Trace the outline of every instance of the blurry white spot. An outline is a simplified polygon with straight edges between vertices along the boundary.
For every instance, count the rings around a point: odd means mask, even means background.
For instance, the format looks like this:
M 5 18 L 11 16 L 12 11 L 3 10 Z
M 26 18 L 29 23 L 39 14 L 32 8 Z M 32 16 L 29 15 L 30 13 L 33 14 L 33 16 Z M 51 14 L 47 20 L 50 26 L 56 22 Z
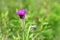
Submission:
M 29 26 L 34 29 L 36 29 L 36 27 L 38 26 L 34 25 Z

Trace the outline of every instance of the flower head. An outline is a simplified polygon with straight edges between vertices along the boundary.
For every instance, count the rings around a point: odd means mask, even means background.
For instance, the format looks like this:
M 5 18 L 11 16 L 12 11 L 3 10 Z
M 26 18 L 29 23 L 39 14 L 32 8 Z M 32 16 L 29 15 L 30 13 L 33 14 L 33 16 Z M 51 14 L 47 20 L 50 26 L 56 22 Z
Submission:
M 34 25 L 32 27 L 33 29 L 37 29 L 35 28 L 38 26 Z
M 30 26 L 32 29 L 36 29 L 37 25 L 32 25 Z
M 26 9 L 21 9 L 19 10 L 18 11 L 17 9 L 16 14 L 20 16 L 21 20 L 22 19 L 24 18 L 26 13 Z

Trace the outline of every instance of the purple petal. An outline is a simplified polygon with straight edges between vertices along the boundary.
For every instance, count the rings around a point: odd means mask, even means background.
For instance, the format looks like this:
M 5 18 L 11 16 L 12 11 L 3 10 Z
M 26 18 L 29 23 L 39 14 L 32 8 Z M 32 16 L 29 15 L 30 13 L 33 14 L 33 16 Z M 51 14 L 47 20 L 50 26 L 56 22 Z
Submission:
M 17 10 L 16 13 L 16 14 L 21 15 L 25 15 L 26 13 L 26 9 L 19 9 L 21 10 Z

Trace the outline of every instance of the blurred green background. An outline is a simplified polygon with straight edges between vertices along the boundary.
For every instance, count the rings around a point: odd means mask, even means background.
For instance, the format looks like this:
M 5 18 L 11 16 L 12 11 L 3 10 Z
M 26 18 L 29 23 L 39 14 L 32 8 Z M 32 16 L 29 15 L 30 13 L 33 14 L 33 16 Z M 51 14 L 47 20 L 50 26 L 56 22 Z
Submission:
M 26 26 L 25 33 L 25 38 L 24 36 L 25 40 L 26 40 L 26 37 L 28 29 L 30 25 L 37 25 L 37 29 L 35 31 L 35 35 L 37 35 L 38 33 L 38 35 L 35 40 L 60 40 L 60 0 L 0 0 L 0 40 L 22 40 L 22 33 L 21 20 L 17 14 L 16 15 L 16 10 L 24 8 L 27 9 L 27 13 L 25 17 L 25 21 L 26 25 L 24 26 Z M 32 34 L 34 33 L 30 32 L 29 36 L 29 40 L 33 39 L 32 38 Z

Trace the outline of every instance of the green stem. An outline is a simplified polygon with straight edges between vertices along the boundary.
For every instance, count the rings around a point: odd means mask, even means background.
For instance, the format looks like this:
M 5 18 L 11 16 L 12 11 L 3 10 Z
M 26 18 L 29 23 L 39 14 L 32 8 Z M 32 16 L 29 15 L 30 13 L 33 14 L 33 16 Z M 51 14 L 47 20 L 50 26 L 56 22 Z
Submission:
M 29 27 L 27 33 L 27 35 L 26 40 L 29 40 L 29 33 L 31 29 L 30 28 L 32 27 Z
M 22 29 L 23 33 L 22 31 L 23 36 L 22 34 L 23 40 L 24 40 L 24 34 L 25 26 L 25 22 L 23 18 L 22 20 Z

